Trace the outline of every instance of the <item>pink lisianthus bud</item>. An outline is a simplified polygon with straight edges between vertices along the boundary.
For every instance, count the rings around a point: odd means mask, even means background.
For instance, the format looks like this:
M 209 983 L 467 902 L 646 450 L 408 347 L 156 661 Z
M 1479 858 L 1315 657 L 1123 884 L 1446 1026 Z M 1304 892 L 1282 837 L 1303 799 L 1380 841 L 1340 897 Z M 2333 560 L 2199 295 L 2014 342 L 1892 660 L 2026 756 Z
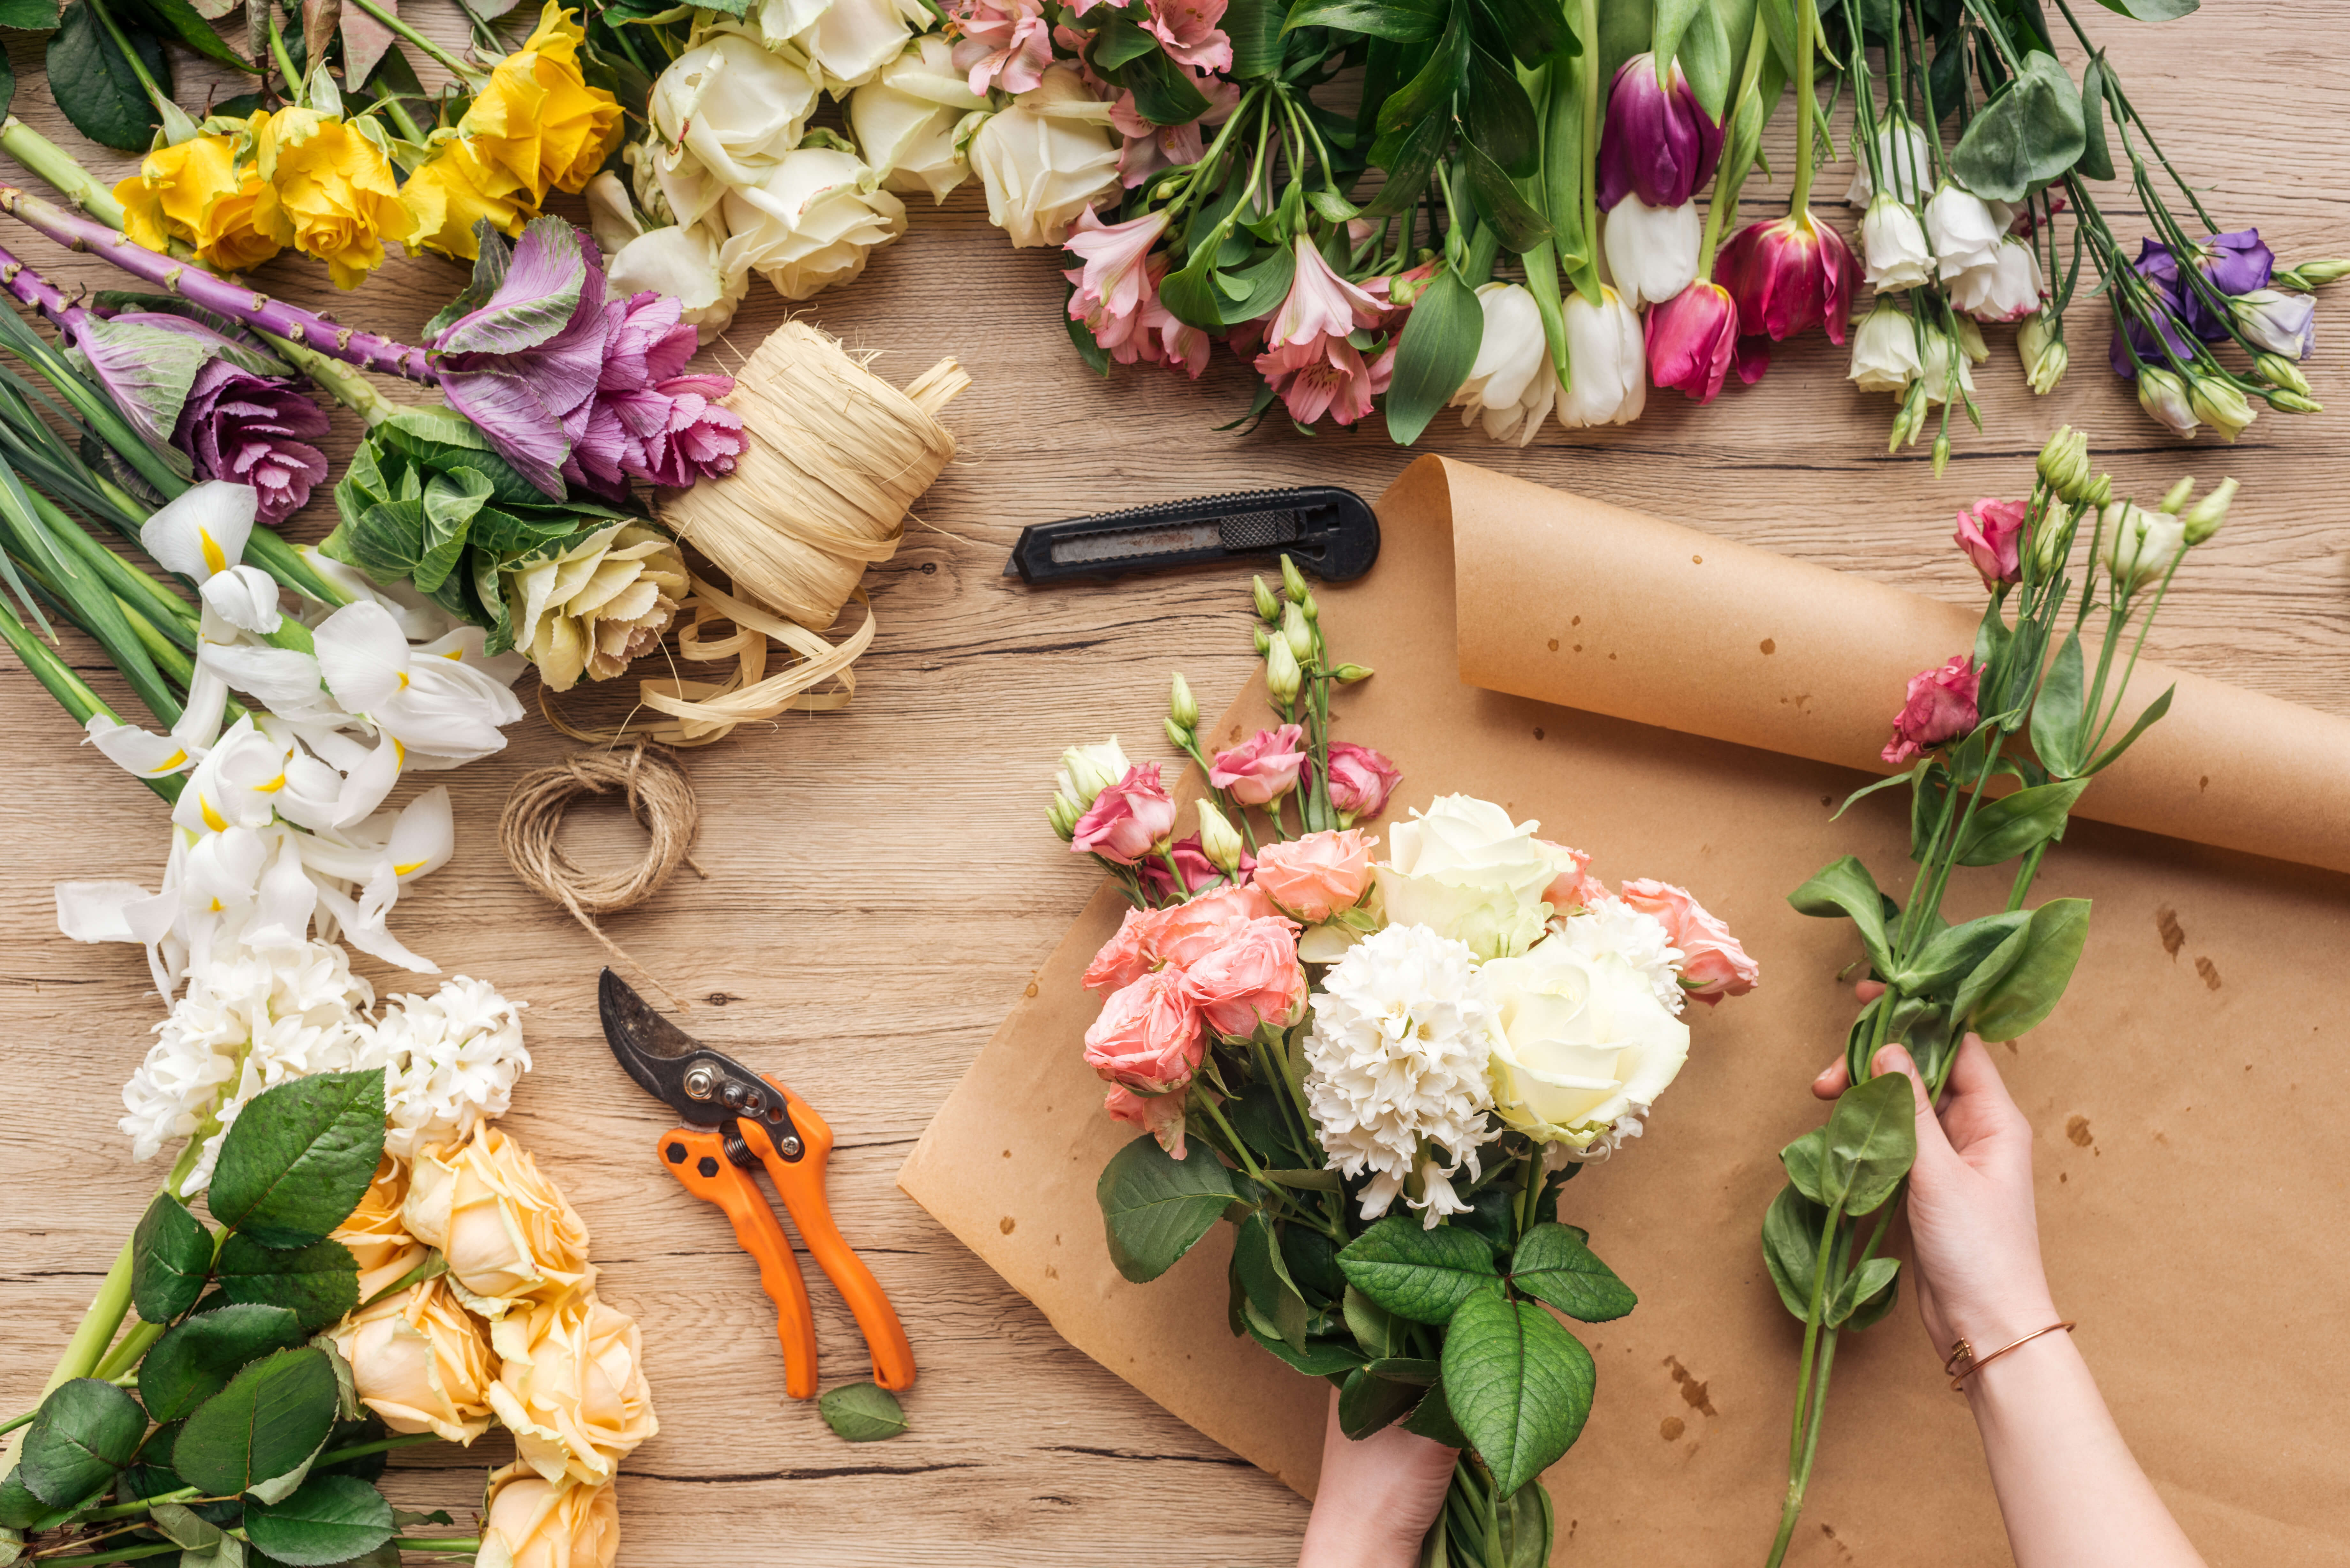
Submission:
M 1391 762 L 1377 751 L 1350 742 L 1335 741 L 1329 742 L 1329 797 L 1334 809 L 1355 820 L 1378 815 L 1402 775 Z
M 1137 1127 L 1156 1138 L 1172 1159 L 1180 1161 L 1186 1158 L 1185 1124 L 1185 1094 L 1179 1092 L 1149 1096 L 1140 1096 L 1121 1085 L 1113 1085 L 1107 1094 L 1104 1108 L 1113 1119 Z
M 1260 732 L 1243 743 L 1217 753 L 1211 761 L 1208 780 L 1216 788 L 1229 792 L 1237 802 L 1246 805 L 1263 805 L 1295 789 L 1305 757 L 1304 729 L 1297 724 L 1284 724 Z
M 1252 880 L 1284 913 L 1308 923 L 1321 923 L 1360 902 L 1372 879 L 1370 851 L 1378 843 L 1357 828 L 1312 833 L 1298 839 L 1266 845 L 1257 857 Z
M 1177 809 L 1160 782 L 1160 769 L 1155 763 L 1133 765 L 1119 780 L 1103 789 L 1076 822 L 1071 844 L 1074 852 L 1097 854 L 1118 865 L 1133 865 L 1170 837 Z
M 1724 923 L 1706 910 L 1685 889 L 1659 881 L 1643 878 L 1623 884 L 1621 898 L 1626 904 L 1659 920 L 1665 927 L 1672 946 L 1684 953 L 1680 980 L 1687 995 L 1713 1006 L 1722 997 L 1744 994 L 1759 984 L 1759 966 L 1744 950 Z
M 255 375 L 221 358 L 207 360 L 197 372 L 172 436 L 172 444 L 193 459 L 197 478 L 251 485 L 258 494 L 256 518 L 265 524 L 276 524 L 306 504 L 314 487 L 328 478 L 329 466 L 315 442 L 330 433 L 328 416 L 293 381 Z
M 1187 1085 L 1203 1056 L 1206 1043 L 1199 1011 L 1184 992 L 1182 971 L 1170 967 L 1154 971 L 1111 994 L 1085 1036 L 1085 1062 L 1101 1078 L 1145 1096 L 1166 1095 Z
M 1823 324 L 1832 343 L 1845 343 L 1856 270 L 1846 242 L 1832 225 L 1817 221 L 1808 211 L 1770 223 L 1750 224 L 1724 244 L 1714 271 L 1715 281 L 1726 286 L 1737 307 L 1740 333 L 1777 341 Z
M 994 86 L 1014 95 L 1036 89 L 1052 57 L 1052 36 L 1041 0 L 953 0 L 946 8 L 949 36 L 956 39 L 951 58 L 954 68 L 965 72 L 971 93 L 983 96 Z
M 1722 130 L 1702 107 L 1678 62 L 1670 67 L 1669 81 L 1660 85 L 1652 54 L 1644 52 L 1624 62 L 1612 83 L 1597 159 L 1597 202 L 1602 210 L 1612 210 L 1629 192 L 1651 208 L 1677 208 L 1688 203 L 1712 174 L 1723 146 Z
M 1716 283 L 1700 279 L 1669 301 L 1649 309 L 1646 326 L 1646 345 L 1651 380 L 1656 386 L 1676 388 L 1700 403 L 1710 402 L 1720 392 L 1735 357 L 1740 313 L 1728 292 Z
M 1968 654 L 1952 657 L 1944 666 L 1921 672 L 1908 680 L 1905 704 L 1894 719 L 1894 734 L 1881 753 L 1884 762 L 1897 765 L 1908 763 L 1923 753 L 1969 734 L 1978 724 L 1977 701 L 1980 673 Z
M 1211 861 L 1205 854 L 1201 835 L 1195 833 L 1172 844 L 1167 852 L 1182 872 L 1183 885 L 1192 896 L 1225 886 L 1228 880 L 1223 871 Z M 1162 900 L 1183 897 L 1168 868 L 1154 856 L 1139 862 L 1137 869 L 1146 895 L 1154 899 Z M 1244 849 L 1239 861 L 1240 876 L 1245 879 L 1255 863 Z
M 1978 571 L 1987 590 L 2021 581 L 2020 548 L 2027 513 L 2026 504 L 1983 498 L 1972 508 L 1958 512 L 1954 540 Z

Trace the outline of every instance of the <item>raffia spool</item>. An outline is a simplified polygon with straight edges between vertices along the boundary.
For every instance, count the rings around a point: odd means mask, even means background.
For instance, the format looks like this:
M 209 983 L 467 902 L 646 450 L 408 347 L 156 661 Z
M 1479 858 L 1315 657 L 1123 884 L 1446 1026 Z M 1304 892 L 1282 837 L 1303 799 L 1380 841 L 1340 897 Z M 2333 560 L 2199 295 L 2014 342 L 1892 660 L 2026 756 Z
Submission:
M 574 736 L 593 741 L 641 736 L 680 747 L 707 744 L 743 722 L 771 720 L 785 711 L 841 708 L 854 693 L 853 662 L 872 641 L 876 625 L 868 606 L 862 626 L 837 644 L 825 638 L 858 589 L 865 569 L 895 556 L 910 510 L 957 451 L 954 438 L 935 416 L 971 379 L 952 358 L 943 359 L 902 390 L 869 372 L 827 333 L 793 320 L 772 331 L 742 368 L 727 406 L 743 419 L 747 445 L 731 475 L 704 479 L 658 506 L 659 520 L 728 575 L 731 591 L 693 577 L 677 651 L 689 661 L 736 660 L 736 670 L 723 680 L 650 680 L 640 683 L 641 701 L 654 715 L 600 731 L 573 727 L 547 704 L 548 718 Z M 774 644 L 785 649 L 782 670 L 766 671 Z

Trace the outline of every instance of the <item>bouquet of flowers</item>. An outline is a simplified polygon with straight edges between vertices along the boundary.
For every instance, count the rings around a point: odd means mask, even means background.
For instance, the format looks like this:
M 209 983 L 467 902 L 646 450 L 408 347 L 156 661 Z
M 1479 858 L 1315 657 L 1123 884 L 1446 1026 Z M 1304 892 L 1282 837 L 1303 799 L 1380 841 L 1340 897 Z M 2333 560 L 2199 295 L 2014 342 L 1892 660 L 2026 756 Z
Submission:
M 2024 908 L 2035 875 L 2088 784 L 2168 711 L 2168 689 L 2120 723 L 2131 703 L 2130 680 L 2147 630 L 2182 563 L 2223 525 L 2238 486 L 2229 478 L 2198 501 L 2192 479 L 2179 481 L 2154 511 L 2115 497 L 2109 475 L 2092 474 L 2085 439 L 2064 428 L 2041 452 L 2033 491 L 2024 502 L 1986 499 L 1959 514 L 1955 543 L 1979 572 L 1989 597 L 1974 648 L 1910 679 L 1883 758 L 1907 769 L 1856 793 L 1845 806 L 1880 790 L 1908 786 L 1915 874 L 1907 905 L 1896 902 L 1855 857 L 1835 861 L 1788 897 L 1801 913 L 1853 920 L 1868 975 L 1846 1052 L 1851 1082 L 1825 1124 L 1781 1151 L 1789 1179 L 1762 1222 L 1763 1255 L 1784 1306 L 1804 1326 L 1788 1487 L 1771 1565 L 1785 1554 L 1812 1471 L 1838 1336 L 1876 1324 L 1894 1306 L 1899 1262 L 1879 1255 L 1916 1153 L 1911 1086 L 1901 1074 L 1873 1075 L 1875 1054 L 1889 1042 L 1907 1045 L 1931 1097 L 1939 1095 L 1964 1038 L 2011 1042 L 2039 1024 L 2057 1005 L 2084 949 L 2091 909 L 2086 900 L 2062 898 Z M 1943 907 L 1956 867 L 2017 865 L 2003 909 L 1953 922 Z M 2085 541 L 2085 559 L 2074 579 L 2074 551 Z
M 1049 815 L 1058 836 L 1104 867 L 1132 906 L 1083 980 L 1105 1000 L 1085 1043 L 1087 1061 L 1110 1085 L 1105 1109 L 1144 1132 L 1109 1161 L 1097 1188 L 1111 1258 L 1128 1280 L 1157 1279 L 1224 1220 L 1233 1224 L 1230 1323 L 1295 1369 L 1336 1386 L 1343 1429 L 1356 1439 L 1393 1423 L 1462 1449 L 1445 1514 L 1430 1533 L 1426 1562 L 1503 1564 L 1549 1560 L 1553 1511 L 1538 1478 L 1579 1436 L 1595 1394 L 1593 1358 L 1554 1314 L 1602 1323 L 1631 1312 L 1636 1296 L 1557 1213 L 1564 1183 L 1637 1137 L 1690 1049 L 1686 1006 L 1750 991 L 1758 971 L 1728 930 L 1683 889 L 1648 879 L 1611 889 L 1590 874 L 1588 855 L 1541 838 L 1496 804 L 1452 794 L 1388 827 L 1387 857 L 1364 826 L 1386 808 L 1400 775 L 1378 752 L 1329 736 L 1332 691 L 1371 673 L 1332 659 L 1304 578 L 1284 561 L 1284 592 L 1256 584 L 1257 638 L 1279 723 L 1222 753 L 1204 749 L 1195 700 L 1176 677 L 1167 733 L 1207 775 L 1195 833 L 1176 840 L 1179 809 L 1154 763 L 1130 764 L 1115 742 L 1069 750 Z

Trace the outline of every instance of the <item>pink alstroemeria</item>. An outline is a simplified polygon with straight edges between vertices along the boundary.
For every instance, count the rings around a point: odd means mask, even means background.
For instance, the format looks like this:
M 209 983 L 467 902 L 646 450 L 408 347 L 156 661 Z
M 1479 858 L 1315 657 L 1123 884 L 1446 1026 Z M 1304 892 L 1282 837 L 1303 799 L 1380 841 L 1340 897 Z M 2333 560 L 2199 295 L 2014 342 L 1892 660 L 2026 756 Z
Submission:
M 1671 299 L 1649 309 L 1646 326 L 1646 342 L 1651 382 L 1658 387 L 1674 387 L 1703 404 L 1719 395 L 1736 354 L 1739 317 L 1735 302 L 1721 286 L 1701 279 L 1692 283 Z
M 1111 104 L 1109 121 L 1126 139 L 1119 163 L 1120 184 L 1130 191 L 1161 170 L 1197 163 L 1204 151 L 1204 128 L 1222 124 L 1239 105 L 1239 84 L 1219 76 L 1194 78 L 1192 85 L 1208 99 L 1210 108 L 1198 118 L 1177 126 L 1157 126 L 1139 112 L 1130 91 L 1118 90 Z M 1089 85 L 1107 97 L 1111 89 L 1092 73 L 1089 66 L 1085 67 Z M 1081 34 L 1075 47 L 1088 40 Z
M 1139 337 L 1148 345 L 1154 337 L 1156 351 L 1143 357 L 1159 359 L 1197 379 L 1208 365 L 1213 342 L 1203 329 L 1180 320 L 1167 309 L 1157 292 L 1157 285 L 1170 264 L 1163 252 L 1149 263 L 1150 288 L 1139 316 Z
M 1230 37 L 1219 27 L 1229 0 L 1148 0 L 1149 16 L 1143 23 L 1144 29 L 1159 38 L 1167 57 L 1207 73 L 1230 71 L 1233 60 Z
M 1043 0 L 960 0 L 949 6 L 950 31 L 958 36 L 951 57 L 956 69 L 966 72 L 968 88 L 975 95 L 985 95 L 993 86 L 1015 94 L 1035 89 L 1052 58 L 1052 32 L 1044 16 Z
M 1726 286 L 1737 306 L 1741 334 L 1780 341 L 1816 325 L 1824 325 L 1833 344 L 1845 344 L 1857 269 L 1843 235 L 1806 210 L 1771 223 L 1757 223 L 1741 230 L 1725 244 L 1714 268 L 1714 281 Z
M 1099 339 L 1109 326 L 1127 323 L 1139 312 L 1146 298 L 1155 293 L 1147 271 L 1147 259 L 1168 226 L 1168 213 L 1164 208 L 1117 224 L 1106 224 L 1089 208 L 1078 216 L 1064 247 L 1082 263 L 1063 275 L 1076 288 L 1066 306 L 1071 318 L 1086 322 Z
M 1385 308 L 1379 325 L 1382 330 L 1392 332 L 1399 330 L 1422 290 L 1443 264 L 1441 257 L 1433 257 L 1425 263 L 1398 274 L 1367 279 L 1363 286 L 1364 290 Z
M 1275 314 L 1265 343 L 1268 348 L 1316 347 L 1322 338 L 1345 339 L 1356 330 L 1378 325 L 1388 306 L 1334 271 L 1310 239 L 1302 232 L 1295 239 L 1295 272 L 1290 292 Z
M 1293 420 L 1310 425 L 1326 412 L 1341 426 L 1355 423 L 1373 411 L 1373 398 L 1388 389 L 1395 355 L 1392 345 L 1370 362 L 1342 336 L 1327 336 L 1304 342 L 1283 345 L 1255 357 L 1254 367 L 1284 401 Z

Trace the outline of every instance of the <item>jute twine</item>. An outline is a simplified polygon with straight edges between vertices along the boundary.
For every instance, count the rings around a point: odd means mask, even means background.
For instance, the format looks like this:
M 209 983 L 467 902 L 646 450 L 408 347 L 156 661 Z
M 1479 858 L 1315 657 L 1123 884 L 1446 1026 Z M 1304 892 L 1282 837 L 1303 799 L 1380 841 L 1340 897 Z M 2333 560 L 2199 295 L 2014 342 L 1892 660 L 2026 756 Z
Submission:
M 858 587 L 867 566 L 891 559 L 903 535 L 908 513 L 956 452 L 954 438 L 934 416 L 971 381 L 953 359 L 941 360 L 902 391 L 866 369 L 827 334 L 795 320 L 774 330 L 743 365 L 727 406 L 743 418 L 747 447 L 730 475 L 704 480 L 659 504 L 659 520 L 727 575 L 729 589 L 691 575 L 677 654 L 691 661 L 735 660 L 736 669 L 721 681 L 654 679 L 640 682 L 641 715 L 607 731 L 574 727 L 543 700 L 551 722 L 583 740 L 639 736 L 679 747 L 711 743 L 743 722 L 768 721 L 788 710 L 837 710 L 854 696 L 853 663 L 872 642 L 877 626 L 868 604 L 861 625 L 837 644 L 827 639 L 850 599 L 867 603 Z M 781 668 L 768 670 L 775 647 L 782 649 Z
M 706 878 L 708 874 L 691 857 L 700 811 L 691 782 L 680 760 L 667 750 L 640 741 L 618 749 L 584 752 L 523 777 L 510 794 L 499 827 L 499 844 L 519 877 L 543 896 L 564 908 L 614 957 L 644 977 L 681 1009 L 685 1005 L 602 929 L 594 917 L 633 909 L 653 897 L 682 864 Z M 622 793 L 631 814 L 650 836 L 646 854 L 634 867 L 610 873 L 586 872 L 563 853 L 557 842 L 563 819 L 572 804 L 584 795 L 605 795 Z

